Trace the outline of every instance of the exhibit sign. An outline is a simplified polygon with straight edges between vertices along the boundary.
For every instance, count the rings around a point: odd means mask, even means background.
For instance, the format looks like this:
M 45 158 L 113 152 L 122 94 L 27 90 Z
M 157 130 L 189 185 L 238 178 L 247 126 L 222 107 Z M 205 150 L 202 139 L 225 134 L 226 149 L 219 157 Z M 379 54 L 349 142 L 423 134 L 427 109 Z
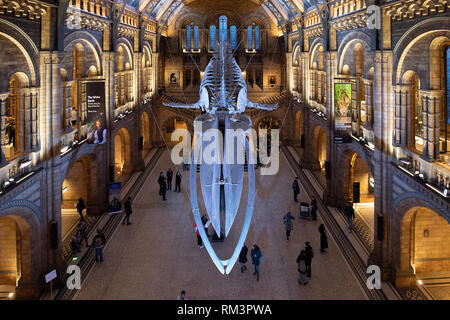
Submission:
M 87 138 L 89 143 L 100 144 L 105 144 L 107 135 L 106 134 L 106 121 L 105 98 L 105 83 L 102 79 L 102 81 L 88 81 L 85 83 L 86 87 L 86 99 L 87 121 Z
M 120 202 L 121 196 L 121 182 L 114 182 L 116 183 L 111 183 L 109 186 L 109 199 L 108 204 L 109 202 L 109 207 L 108 211 L 110 215 L 111 214 L 122 211 L 121 210 L 121 200 Z
M 352 130 L 352 110 L 351 106 L 352 96 L 352 83 L 335 83 L 334 88 L 334 131 L 335 143 L 351 142 L 350 138 Z

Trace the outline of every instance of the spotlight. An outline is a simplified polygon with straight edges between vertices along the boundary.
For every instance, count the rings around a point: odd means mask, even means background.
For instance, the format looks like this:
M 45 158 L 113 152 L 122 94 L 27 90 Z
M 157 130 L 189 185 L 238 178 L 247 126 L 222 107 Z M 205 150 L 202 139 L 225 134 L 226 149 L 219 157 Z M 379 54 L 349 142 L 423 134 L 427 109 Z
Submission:
M 423 281 L 421 280 L 419 280 L 417 281 L 419 285 L 423 285 Z

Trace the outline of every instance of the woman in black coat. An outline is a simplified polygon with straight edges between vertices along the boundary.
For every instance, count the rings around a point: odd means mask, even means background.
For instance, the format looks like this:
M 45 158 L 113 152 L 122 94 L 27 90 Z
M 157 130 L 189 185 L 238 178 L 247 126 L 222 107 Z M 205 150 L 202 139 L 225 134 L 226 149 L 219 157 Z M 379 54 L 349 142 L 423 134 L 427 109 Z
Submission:
M 328 248 L 328 244 L 326 232 L 324 224 L 322 224 L 319 226 L 320 240 L 320 252 L 322 253 L 326 252 L 325 248 L 326 250 Z
M 239 261 L 241 268 L 241 273 L 242 273 L 246 270 L 247 270 L 246 266 L 247 260 L 248 249 L 246 245 L 244 244 L 239 255 Z

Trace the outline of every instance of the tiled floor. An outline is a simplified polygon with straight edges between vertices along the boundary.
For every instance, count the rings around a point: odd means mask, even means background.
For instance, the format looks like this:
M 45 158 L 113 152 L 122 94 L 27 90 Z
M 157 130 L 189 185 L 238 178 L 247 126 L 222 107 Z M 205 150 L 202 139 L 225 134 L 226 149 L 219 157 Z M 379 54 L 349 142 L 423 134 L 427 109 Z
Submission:
M 260 176 L 258 170 L 256 177 L 256 196 L 254 213 L 246 243 L 249 247 L 255 242 L 262 248 L 263 258 L 261 266 L 261 278 L 258 283 L 254 277 L 249 263 L 247 273 L 241 274 L 237 264 L 229 275 L 222 275 L 215 267 L 206 251 L 197 247 L 188 192 L 189 176 L 188 172 L 183 172 L 182 193 L 176 193 L 172 191 L 168 193 L 168 201 L 163 202 L 158 195 L 157 177 L 161 170 L 165 170 L 170 160 L 168 151 L 161 156 L 157 166 L 144 185 L 139 195 L 134 201 L 130 227 L 121 225 L 108 245 L 105 249 L 105 262 L 94 267 L 76 298 L 81 299 L 175 299 L 181 290 L 186 290 L 188 298 L 197 300 L 210 299 L 365 299 L 363 292 L 330 236 L 328 254 L 321 255 L 319 249 L 319 238 L 318 227 L 322 221 L 308 221 L 296 219 L 290 242 L 286 241 L 281 217 L 290 209 L 297 217 L 298 207 L 293 200 L 291 185 L 294 175 L 284 157 L 280 155 L 280 170 L 276 176 Z M 313 262 L 313 276 L 308 285 L 302 286 L 297 283 L 297 265 L 295 261 L 306 240 L 311 241 L 315 251 Z M 243 192 L 240 210 L 229 236 L 224 243 L 213 243 L 220 258 L 227 258 L 233 250 L 242 225 L 243 207 L 247 200 L 247 192 Z M 301 195 L 302 200 L 307 200 L 303 189 Z

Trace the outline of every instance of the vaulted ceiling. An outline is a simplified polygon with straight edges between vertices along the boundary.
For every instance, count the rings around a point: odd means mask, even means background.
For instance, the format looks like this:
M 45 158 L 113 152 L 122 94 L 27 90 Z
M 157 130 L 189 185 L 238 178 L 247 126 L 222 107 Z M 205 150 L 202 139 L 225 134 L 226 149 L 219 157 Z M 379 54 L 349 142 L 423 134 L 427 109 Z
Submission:
M 128 5 L 148 16 L 152 17 L 162 23 L 166 24 L 172 17 L 182 13 L 184 7 L 196 2 L 200 2 L 203 0 L 126 0 Z M 258 6 L 262 6 L 269 16 L 280 25 L 301 14 L 313 5 L 315 0 L 243 0 L 240 2 L 252 2 Z M 208 0 L 209 6 L 216 4 L 222 6 L 229 4 L 229 0 Z M 321 0 L 317 2 L 322 2 Z

